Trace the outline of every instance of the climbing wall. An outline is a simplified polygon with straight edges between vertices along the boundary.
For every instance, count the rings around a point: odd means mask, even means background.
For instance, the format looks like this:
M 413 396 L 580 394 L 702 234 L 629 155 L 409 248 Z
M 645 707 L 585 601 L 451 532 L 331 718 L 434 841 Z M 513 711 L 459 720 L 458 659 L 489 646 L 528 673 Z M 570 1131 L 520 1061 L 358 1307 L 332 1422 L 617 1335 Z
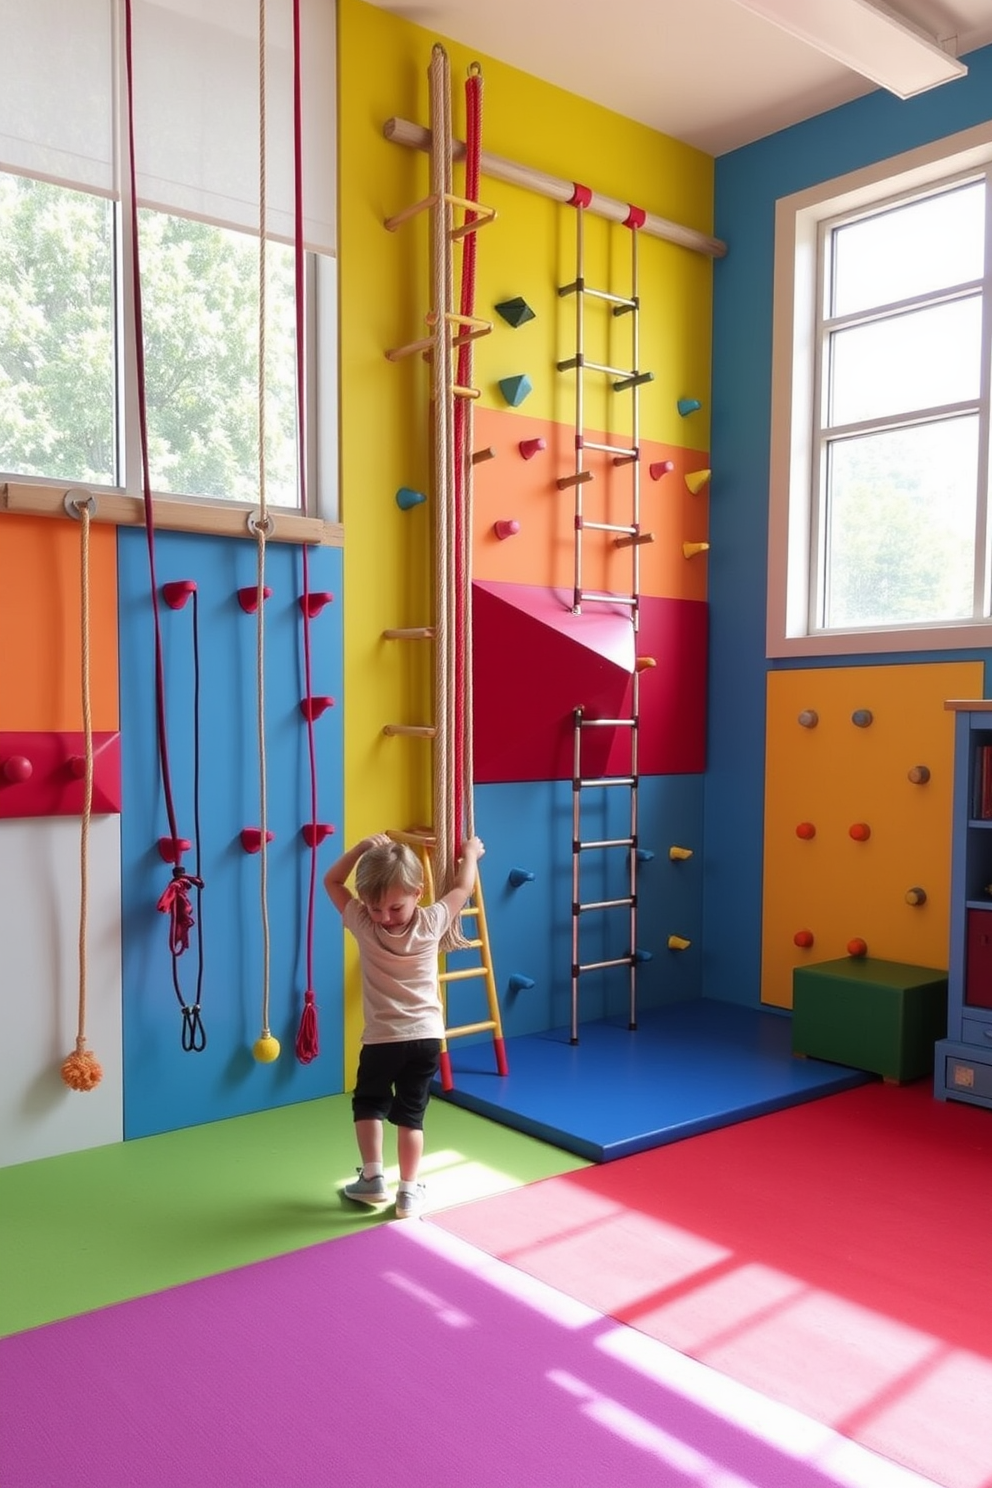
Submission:
M 238 592 L 257 595 L 256 552 L 253 543 L 163 532 L 157 540 L 159 583 L 195 581 L 200 603 L 200 673 L 197 693 L 191 608 L 161 610 L 170 756 L 179 833 L 193 844 L 186 865 L 194 868 L 197 803 L 200 812 L 203 952 L 202 1013 L 207 1046 L 197 1053 L 182 1049 L 182 1019 L 167 942 L 168 920 L 155 907 L 172 874 L 158 847 L 168 828 L 159 780 L 155 728 L 152 621 L 143 533 L 120 532 L 120 605 L 124 812 L 122 817 L 125 1136 L 136 1137 L 336 1092 L 342 1088 L 342 1009 L 338 976 L 342 932 L 318 882 L 315 959 L 321 1051 L 315 1062 L 302 1066 L 293 1055 L 305 988 L 304 929 L 310 858 L 302 827 L 311 821 L 306 731 L 300 714 L 304 685 L 301 629 L 299 553 L 288 544 L 270 544 L 267 557 L 265 716 L 267 764 L 268 892 L 270 1026 L 282 1049 L 275 1063 L 257 1063 L 251 1051 L 261 1029 L 264 950 L 259 853 L 258 709 L 256 683 L 257 614 L 244 610 Z M 339 549 L 320 548 L 311 553 L 311 588 L 336 596 L 313 622 L 313 696 L 336 699 L 317 719 L 318 821 L 336 830 L 321 850 L 321 865 L 333 861 L 341 819 L 340 711 L 338 697 L 341 593 Z M 179 990 L 186 1004 L 195 1001 L 200 962 L 196 933 L 178 963 Z M 195 769 L 195 709 L 200 708 L 201 763 L 198 781 Z
M 762 1002 L 791 1008 L 793 967 L 855 952 L 895 961 L 946 969 L 948 952 L 953 716 L 944 709 L 945 698 L 982 696 L 983 664 L 978 662 L 809 669 L 769 674 L 767 692 L 762 972 Z

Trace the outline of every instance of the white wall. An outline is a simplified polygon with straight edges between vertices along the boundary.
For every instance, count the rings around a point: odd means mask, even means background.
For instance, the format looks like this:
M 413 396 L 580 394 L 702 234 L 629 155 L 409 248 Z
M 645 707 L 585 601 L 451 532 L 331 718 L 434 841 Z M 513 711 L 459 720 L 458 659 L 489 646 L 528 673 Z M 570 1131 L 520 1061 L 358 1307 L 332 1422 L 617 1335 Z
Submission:
M 0 1001 L 4 1054 L 0 1096 L 0 1167 L 123 1140 L 122 1015 L 120 921 L 120 819 L 116 815 L 93 818 L 89 834 L 86 1008 L 86 1045 L 104 1068 L 102 1081 L 90 1092 L 71 1091 L 59 1074 L 64 1058 L 75 1049 L 79 1001 L 80 818 L 76 817 L 0 821 Z

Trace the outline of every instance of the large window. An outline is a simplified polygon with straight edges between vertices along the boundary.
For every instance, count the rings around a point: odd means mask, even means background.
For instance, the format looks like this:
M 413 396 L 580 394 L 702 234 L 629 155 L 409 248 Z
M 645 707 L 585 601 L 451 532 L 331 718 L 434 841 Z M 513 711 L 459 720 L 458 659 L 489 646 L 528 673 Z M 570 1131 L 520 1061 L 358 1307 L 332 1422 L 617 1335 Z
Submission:
M 61 0 L 0 0 L 0 24 L 12 86 L 0 96 L 0 476 L 86 484 L 139 494 L 142 482 L 132 248 L 123 0 L 77 0 L 70 14 Z M 260 238 L 258 0 L 133 0 L 132 29 L 138 252 L 148 462 L 152 489 L 159 494 L 255 504 L 259 490 Z M 264 402 L 266 498 L 275 506 L 298 507 L 295 207 L 291 0 L 271 0 L 267 7 Z M 305 359 L 310 430 L 307 467 L 308 510 L 333 517 L 336 453 L 333 119 L 333 0 L 303 0 L 304 77 Z M 87 58 L 86 87 L 80 86 L 82 60 Z
M 949 143 L 778 204 L 769 593 L 769 654 L 906 650 L 992 642 L 989 501 L 989 388 L 992 327 L 992 131 Z

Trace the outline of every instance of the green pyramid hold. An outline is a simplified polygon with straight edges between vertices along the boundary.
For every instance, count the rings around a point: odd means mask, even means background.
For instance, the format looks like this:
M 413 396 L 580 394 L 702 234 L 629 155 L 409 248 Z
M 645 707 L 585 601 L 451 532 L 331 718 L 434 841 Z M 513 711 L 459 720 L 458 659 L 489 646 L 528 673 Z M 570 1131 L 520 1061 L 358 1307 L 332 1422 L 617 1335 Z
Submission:
M 519 406 L 533 389 L 530 379 L 524 374 L 513 376 L 499 380 L 499 387 L 507 404 L 513 407 Z
M 496 304 L 495 308 L 498 314 L 513 328 L 517 328 L 526 322 L 535 318 L 535 313 L 529 306 L 523 298 L 519 296 Z

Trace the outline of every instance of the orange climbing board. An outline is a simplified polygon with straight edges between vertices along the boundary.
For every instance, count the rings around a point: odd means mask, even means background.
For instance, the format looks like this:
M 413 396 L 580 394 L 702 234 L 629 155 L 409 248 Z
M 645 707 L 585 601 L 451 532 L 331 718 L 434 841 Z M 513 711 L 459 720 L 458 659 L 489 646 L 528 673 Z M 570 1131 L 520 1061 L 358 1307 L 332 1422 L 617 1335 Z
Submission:
M 0 650 L 0 731 L 72 732 L 82 729 L 81 674 L 81 593 L 80 524 L 76 521 L 4 514 L 0 516 L 0 632 L 5 638 Z M 89 541 L 90 589 L 90 638 L 89 659 L 92 726 L 97 731 L 116 732 L 119 726 L 116 545 L 116 527 L 92 524 Z

